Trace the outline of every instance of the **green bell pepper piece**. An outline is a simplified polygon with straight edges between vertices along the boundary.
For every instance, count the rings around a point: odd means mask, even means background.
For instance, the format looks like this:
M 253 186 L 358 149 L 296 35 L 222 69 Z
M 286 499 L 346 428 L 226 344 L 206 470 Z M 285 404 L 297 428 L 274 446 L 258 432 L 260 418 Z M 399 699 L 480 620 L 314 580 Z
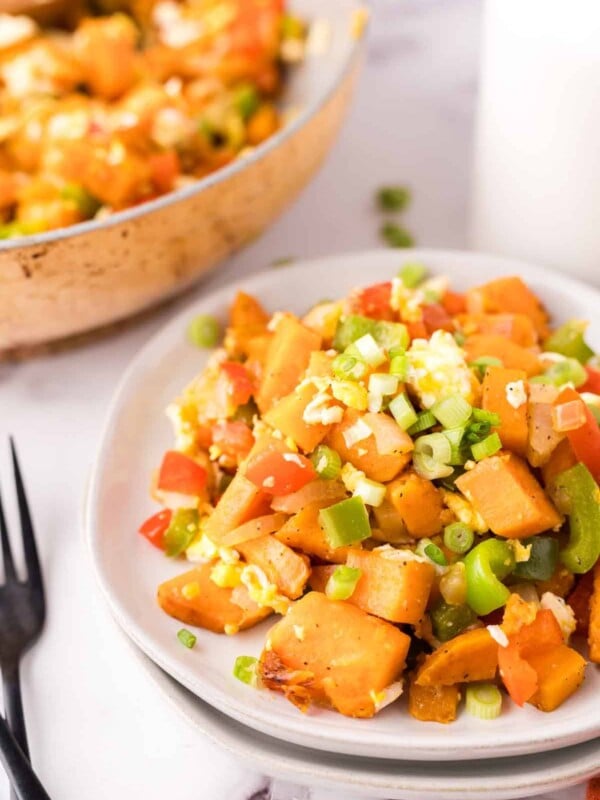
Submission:
M 329 544 L 334 548 L 349 545 L 371 537 L 371 531 L 368 514 L 362 498 L 355 496 L 324 509 L 319 512 L 319 521 L 324 530 Z
M 520 578 L 537 581 L 544 581 L 549 580 L 555 570 L 558 559 L 558 554 L 559 548 L 557 539 L 547 536 L 537 536 L 522 540 L 521 544 L 525 546 L 531 546 L 530 556 L 528 560 L 523 562 L 517 562 L 513 574 Z
M 561 562 L 573 573 L 580 574 L 588 572 L 594 565 L 600 556 L 600 489 L 587 467 L 583 463 L 579 463 L 569 469 L 559 474 L 555 482 L 555 494 L 556 502 L 560 510 L 569 516 L 570 535 L 568 544 L 560 553 Z
M 179 509 L 173 513 L 170 525 L 165 533 L 164 540 L 164 547 L 166 555 L 170 557 L 176 557 L 186 550 L 191 543 L 198 531 L 199 527 L 199 515 L 197 509 Z
M 480 616 L 485 615 L 505 605 L 511 592 L 500 582 L 513 570 L 515 563 L 513 552 L 507 543 L 498 539 L 491 538 L 480 543 L 466 555 L 464 561 L 466 570 L 467 586 L 467 603 Z
M 439 641 L 445 642 L 453 638 L 458 635 L 476 621 L 476 614 L 467 604 L 451 605 L 442 601 L 436 605 L 430 614 L 434 634 Z
M 543 349 L 548 352 L 555 352 L 568 357 L 572 357 L 584 365 L 594 355 L 594 351 L 587 345 L 584 339 L 584 335 L 587 323 L 576 320 L 571 320 L 560 327 L 550 335 L 543 345 Z

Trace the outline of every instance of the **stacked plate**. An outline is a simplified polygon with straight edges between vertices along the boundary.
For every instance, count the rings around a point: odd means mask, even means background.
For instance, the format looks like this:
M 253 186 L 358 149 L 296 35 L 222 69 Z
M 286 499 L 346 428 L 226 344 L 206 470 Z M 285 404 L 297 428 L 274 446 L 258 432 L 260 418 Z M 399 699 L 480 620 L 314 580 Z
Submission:
M 203 355 L 184 341 L 185 324 L 194 314 L 209 313 L 224 319 L 234 291 L 232 287 L 206 297 L 173 321 L 144 348 L 128 370 L 112 404 L 92 480 L 86 516 L 87 529 L 98 577 L 117 621 L 145 655 L 142 662 L 158 686 L 195 726 L 257 767 L 299 783 L 333 786 L 346 791 L 390 798 L 519 798 L 574 784 L 600 771 L 600 671 L 590 666 L 583 688 L 559 709 L 548 716 L 531 707 L 520 709 L 508 702 L 499 718 L 489 723 L 463 715 L 451 726 L 419 723 L 410 717 L 400 702 L 385 709 L 372 720 L 351 720 L 323 709 L 303 715 L 281 697 L 252 689 L 234 679 L 230 670 L 237 654 L 259 655 L 270 622 L 234 637 L 222 637 L 200 630 L 196 648 L 191 652 L 182 648 L 174 634 L 180 625 L 159 611 L 154 601 L 157 584 L 183 570 L 181 564 L 168 561 L 133 532 L 150 509 L 147 495 L 148 477 L 172 441 L 163 409 L 203 366 Z M 513 261 L 457 252 L 407 251 L 401 256 L 389 251 L 324 259 L 249 278 L 236 287 L 258 296 L 269 310 L 288 309 L 300 314 L 324 297 L 339 297 L 354 286 L 390 279 L 405 259 L 423 261 L 433 273 L 449 275 L 452 285 L 460 289 L 505 274 L 521 274 L 558 318 L 592 319 L 588 339 L 600 349 L 600 292 L 564 277 Z

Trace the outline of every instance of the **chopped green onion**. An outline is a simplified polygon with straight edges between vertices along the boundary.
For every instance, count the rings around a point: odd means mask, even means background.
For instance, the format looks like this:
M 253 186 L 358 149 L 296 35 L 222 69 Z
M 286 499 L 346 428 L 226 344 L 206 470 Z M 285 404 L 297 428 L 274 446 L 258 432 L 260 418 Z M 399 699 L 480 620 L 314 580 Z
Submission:
M 412 263 L 407 263 L 398 271 L 398 276 L 406 288 L 414 288 L 424 280 L 427 274 L 427 268 L 422 264 L 414 262 Z
M 246 684 L 252 686 L 256 686 L 258 676 L 257 672 L 258 664 L 257 658 L 250 656 L 242 656 L 237 656 L 235 663 L 234 662 L 233 674 L 237 679 Z
M 405 382 L 408 372 L 408 358 L 405 353 L 401 355 L 396 355 L 391 358 L 389 369 L 390 374 L 397 376 L 400 381 Z
M 249 83 L 245 83 L 237 87 L 234 92 L 233 102 L 236 109 L 246 122 L 257 110 L 260 104 L 260 98 L 255 86 Z
M 494 432 L 483 440 L 472 445 L 471 450 L 472 455 L 475 460 L 478 461 L 491 456 L 498 452 L 502 447 L 502 443 L 498 433 Z
M 440 600 L 430 612 L 430 616 L 434 634 L 439 641 L 445 642 L 453 638 L 461 633 L 476 621 L 476 616 L 470 607 L 465 604 L 453 605 Z
M 352 544 L 361 541 L 370 537 L 371 531 L 368 514 L 363 500 L 359 497 L 351 497 L 327 508 L 319 510 L 319 521 L 325 532 L 326 537 L 331 547 L 335 548 Z
M 587 323 L 583 321 L 573 320 L 566 323 L 553 332 L 543 344 L 543 349 L 548 352 L 554 352 L 575 359 L 582 364 L 586 364 L 594 355 L 594 351 L 588 346 L 584 340 L 584 334 L 587 327 Z
M 573 358 L 566 358 L 553 364 L 544 372 L 543 376 L 535 376 L 543 378 L 543 382 L 560 387 L 568 383 L 572 383 L 577 388 L 587 382 L 588 376 L 586 371 L 579 361 Z
M 472 422 L 466 427 L 464 437 L 465 442 L 472 445 L 483 440 L 490 434 L 491 428 L 491 424 L 485 420 L 480 422 Z
M 447 566 L 447 560 L 443 551 L 433 542 L 428 538 L 419 539 L 415 552 L 419 555 L 424 556 L 438 566 Z
M 336 600 L 346 600 L 350 598 L 354 592 L 359 580 L 361 576 L 361 569 L 345 566 L 337 566 L 334 570 L 327 582 L 325 589 L 325 593 L 329 599 Z
M 352 343 L 366 334 L 374 331 L 376 323 L 375 320 L 359 315 L 350 315 L 339 319 L 333 341 L 333 347 L 339 352 L 345 351 Z
M 472 408 L 470 404 L 460 395 L 455 395 L 438 401 L 430 408 L 431 412 L 446 429 L 459 428 L 465 425 L 471 416 Z
M 372 333 L 375 340 L 383 349 L 389 353 L 391 358 L 392 350 L 395 355 L 405 352 L 410 343 L 410 339 L 407 327 L 402 323 L 397 323 L 386 321 L 377 321 Z
M 74 203 L 80 213 L 87 219 L 93 218 L 101 206 L 101 202 L 87 191 L 84 187 L 78 184 L 70 183 L 62 187 L 60 194 L 61 198 Z
M 212 315 L 206 314 L 201 314 L 192 319 L 188 325 L 187 331 L 190 342 L 198 347 L 207 348 L 212 348 L 218 343 L 221 333 L 219 322 Z
M 278 268 L 282 267 L 287 266 L 293 263 L 295 259 L 291 256 L 283 256 L 277 258 L 271 262 L 271 267 Z
M 444 528 L 444 534 L 443 538 L 445 546 L 454 553 L 461 554 L 468 552 L 473 545 L 474 541 L 474 533 L 471 527 L 464 523 L 460 522 L 455 522 L 448 525 Z
M 368 365 L 372 367 L 377 367 L 386 361 L 385 353 L 375 340 L 372 334 L 368 333 L 353 342 L 346 352 L 351 352 L 351 355 L 357 354 L 358 357 Z
M 168 528 L 164 535 L 163 544 L 166 555 L 170 557 L 176 557 L 186 550 L 198 532 L 199 526 L 199 515 L 197 509 L 189 509 L 181 508 L 176 510 L 173 514 Z
M 311 455 L 311 460 L 319 477 L 323 479 L 334 479 L 338 477 L 341 471 L 341 459 L 338 453 L 331 448 L 325 445 L 319 445 Z
M 514 571 L 514 575 L 529 580 L 548 581 L 554 573 L 558 559 L 559 547 L 557 539 L 549 536 L 536 536 L 521 540 L 520 544 L 525 547 L 530 547 L 529 560 L 517 562 Z
M 451 446 L 451 457 L 449 463 L 454 466 L 459 466 L 464 464 L 468 459 L 467 448 L 463 443 L 465 428 L 459 427 L 442 431 L 443 435 L 447 438 Z
M 503 363 L 499 358 L 491 356 L 483 356 L 468 363 L 468 366 L 475 370 L 478 374 L 479 378 L 483 379 L 486 371 L 489 366 L 497 366 L 502 367 Z
M 437 421 L 434 415 L 429 410 L 420 412 L 417 416 L 417 420 L 408 430 L 409 435 L 413 436 L 436 425 Z
M 332 370 L 335 377 L 341 380 L 359 380 L 364 377 L 367 371 L 367 366 L 363 361 L 358 359 L 353 356 L 346 353 L 341 353 L 333 359 L 332 366 Z
M 475 683 L 467 686 L 466 691 L 466 710 L 470 715 L 483 720 L 491 720 L 496 718 L 500 715 L 502 707 L 502 696 L 498 687 L 490 683 Z
M 447 438 L 441 433 L 434 433 L 416 438 L 414 445 L 413 462 L 415 470 L 420 476 L 431 480 L 448 476 L 453 470 L 449 463 L 451 456 L 451 447 Z
M 398 388 L 399 380 L 397 376 L 391 375 L 387 373 L 374 373 L 370 375 L 368 385 L 369 392 L 383 396 L 396 394 Z
M 379 189 L 376 196 L 377 203 L 380 209 L 384 211 L 401 211 L 406 209 L 410 203 L 411 197 L 411 192 L 407 187 L 401 186 L 386 186 Z
M 491 426 L 499 426 L 501 423 L 501 418 L 499 414 L 486 410 L 478 408 L 472 408 L 472 415 L 473 419 L 477 422 L 482 422 L 487 423 Z
M 191 649 L 194 647 L 197 641 L 197 637 L 188 630 L 184 628 L 178 631 L 177 636 L 179 640 L 186 648 Z
M 370 479 L 363 477 L 356 479 L 355 487 L 353 491 L 353 496 L 362 498 L 365 504 L 374 507 L 379 507 L 385 498 L 386 490 L 385 485 Z
M 466 341 L 466 336 L 460 331 L 456 331 L 453 335 L 456 343 L 459 347 L 463 347 Z
M 406 431 L 416 424 L 418 420 L 418 416 L 406 393 L 402 393 L 392 400 L 389 405 L 389 409 L 399 426 Z
M 414 239 L 410 232 L 396 223 L 389 221 L 383 224 L 380 230 L 380 234 L 382 238 L 390 247 L 397 248 L 408 248 L 414 246 Z

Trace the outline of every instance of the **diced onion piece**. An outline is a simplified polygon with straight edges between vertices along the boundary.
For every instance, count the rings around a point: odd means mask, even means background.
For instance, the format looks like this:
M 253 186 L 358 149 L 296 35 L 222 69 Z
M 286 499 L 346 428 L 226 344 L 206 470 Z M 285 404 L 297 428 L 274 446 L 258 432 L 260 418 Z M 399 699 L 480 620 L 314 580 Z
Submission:
M 454 395 L 437 401 L 431 408 L 430 411 L 443 426 L 449 429 L 463 427 L 468 421 L 472 412 L 472 407 L 461 395 Z
M 361 569 L 345 566 L 337 566 L 329 578 L 325 588 L 325 593 L 329 599 L 336 600 L 346 600 L 351 597 L 361 576 Z
M 500 690 L 494 684 L 486 683 L 472 684 L 466 687 L 466 709 L 469 714 L 477 718 L 485 720 L 491 720 L 496 718 L 500 715 L 502 707 L 502 696 Z
M 402 393 L 393 399 L 389 405 L 389 409 L 398 424 L 403 430 L 407 430 L 416 424 L 418 420 L 418 416 L 406 393 Z
M 408 433 L 413 436 L 436 425 L 437 421 L 433 414 L 427 410 L 419 413 L 417 416 L 417 421 L 408 429 Z
M 368 386 L 369 392 L 385 396 L 396 394 L 398 389 L 399 381 L 398 377 L 396 376 L 385 373 L 374 373 L 370 375 Z
M 362 418 L 359 418 L 355 424 L 344 430 L 343 435 L 344 440 L 347 447 L 350 448 L 359 442 L 373 435 L 373 431 Z
M 581 399 L 576 399 L 553 407 L 552 412 L 552 427 L 557 433 L 562 433 L 579 429 L 585 424 L 587 420 L 585 404 Z
M 472 445 L 471 450 L 473 458 L 478 461 L 491 456 L 498 452 L 502 447 L 502 443 L 498 434 L 494 432 L 481 441 Z

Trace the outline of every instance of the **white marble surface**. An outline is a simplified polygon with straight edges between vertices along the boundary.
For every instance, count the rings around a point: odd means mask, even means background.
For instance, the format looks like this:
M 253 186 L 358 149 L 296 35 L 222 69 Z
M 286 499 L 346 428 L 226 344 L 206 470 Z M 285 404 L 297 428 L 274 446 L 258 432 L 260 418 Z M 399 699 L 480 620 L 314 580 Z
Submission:
M 18 365 L 0 367 L 0 469 L 11 515 L 15 515 L 9 484 L 7 436 L 12 431 L 19 446 L 35 516 L 48 589 L 49 615 L 43 637 L 24 663 L 24 690 L 33 759 L 52 797 L 62 800 L 99 800 L 128 798 L 138 792 L 147 800 L 243 800 L 268 798 L 267 779 L 240 767 L 230 756 L 192 733 L 155 692 L 132 658 L 110 619 L 94 583 L 80 527 L 81 502 L 107 403 L 125 366 L 148 337 L 173 313 L 173 306 L 123 334 L 71 352 Z M 376 246 L 378 218 L 372 207 L 372 191 L 384 182 L 404 182 L 413 186 L 416 198 L 406 220 L 421 244 L 452 247 L 464 246 L 468 173 L 476 76 L 480 6 L 478 0 L 376 0 L 369 58 L 350 121 L 325 169 L 297 203 L 265 237 L 224 266 L 191 297 L 264 267 L 280 256 L 307 256 Z M 561 794 L 561 800 L 583 798 L 583 789 Z M 340 800 L 334 793 L 316 793 L 312 800 Z M 8 787 L 0 776 L 0 799 L 8 798 Z

